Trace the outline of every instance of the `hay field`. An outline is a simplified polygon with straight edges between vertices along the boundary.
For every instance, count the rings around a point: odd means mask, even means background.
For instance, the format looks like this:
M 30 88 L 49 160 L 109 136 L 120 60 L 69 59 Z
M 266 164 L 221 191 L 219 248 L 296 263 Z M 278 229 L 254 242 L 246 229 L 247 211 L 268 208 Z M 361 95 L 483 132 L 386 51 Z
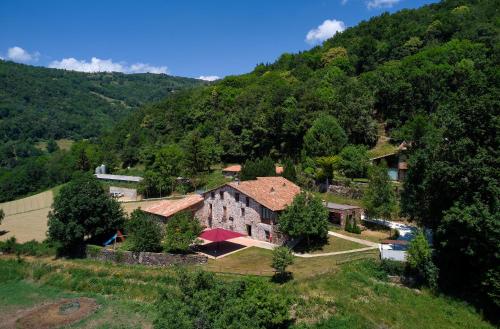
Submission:
M 6 240 L 13 236 L 21 243 L 32 240 L 42 241 L 46 238 L 47 226 L 47 216 L 53 201 L 53 191 L 48 191 L 21 199 L 0 204 L 0 209 L 4 210 L 6 216 L 0 226 L 0 241 Z M 121 203 L 123 208 L 127 214 L 140 207 L 146 207 L 159 201 L 157 199 L 153 201 L 142 201 Z
M 45 239 L 47 230 L 47 218 L 53 199 L 53 191 L 47 191 L 35 195 L 18 200 L 7 202 L 0 204 L 0 208 L 4 210 L 5 214 L 5 218 L 0 226 L 0 240 L 6 240 L 13 236 L 20 242 L 24 242 L 32 240 L 42 241 Z

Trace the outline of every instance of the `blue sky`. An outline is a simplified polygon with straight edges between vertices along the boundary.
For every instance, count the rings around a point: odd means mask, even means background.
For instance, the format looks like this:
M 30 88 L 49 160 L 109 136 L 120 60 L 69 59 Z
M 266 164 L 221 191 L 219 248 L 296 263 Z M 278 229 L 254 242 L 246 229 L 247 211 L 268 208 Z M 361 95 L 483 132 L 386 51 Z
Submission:
M 258 63 L 274 61 L 280 54 L 308 49 L 335 33 L 385 11 L 393 12 L 405 8 L 413 8 L 437 1 L 427 0 L 253 0 L 172 1 L 136 0 L 67 1 L 57 0 L 45 1 L 1 0 L 0 5 L 0 57 L 29 64 L 65 68 L 85 71 L 110 70 L 128 72 L 167 72 L 174 75 L 194 77 L 223 76 L 248 72 Z

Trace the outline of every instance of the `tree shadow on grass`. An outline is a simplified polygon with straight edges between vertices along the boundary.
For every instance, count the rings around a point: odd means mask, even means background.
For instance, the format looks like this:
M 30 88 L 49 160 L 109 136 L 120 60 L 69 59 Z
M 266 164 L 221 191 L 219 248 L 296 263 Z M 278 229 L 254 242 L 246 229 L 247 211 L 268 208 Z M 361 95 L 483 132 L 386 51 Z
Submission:
M 276 273 L 272 276 L 271 281 L 271 282 L 275 283 L 282 284 L 286 283 L 294 279 L 293 274 L 292 272 L 287 272 L 280 274 L 281 273 Z
M 308 245 L 306 239 L 302 239 L 293 249 L 294 252 L 301 253 L 309 253 L 315 251 L 319 251 L 323 250 L 323 247 L 328 244 L 328 237 L 324 238 L 311 238 Z

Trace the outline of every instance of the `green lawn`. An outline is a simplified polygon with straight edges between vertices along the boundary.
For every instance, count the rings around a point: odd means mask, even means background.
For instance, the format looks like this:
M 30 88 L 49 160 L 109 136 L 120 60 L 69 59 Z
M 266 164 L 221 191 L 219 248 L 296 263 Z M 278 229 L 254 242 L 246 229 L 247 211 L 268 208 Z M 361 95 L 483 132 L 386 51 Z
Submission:
M 354 249 L 358 249 L 368 247 L 365 245 L 361 244 L 344 239 L 332 236 L 328 236 L 328 238 L 325 244 L 321 246 L 313 246 L 309 248 L 308 247 L 305 240 L 302 240 L 294 249 L 296 252 L 303 253 L 317 254 L 334 252 L 345 251 Z
M 390 229 L 379 229 L 375 230 L 371 229 L 364 230 L 359 234 L 348 232 L 342 228 L 336 225 L 329 225 L 329 230 L 336 232 L 340 234 L 356 238 L 370 241 L 374 242 L 379 243 L 383 240 L 390 239 L 392 233 Z

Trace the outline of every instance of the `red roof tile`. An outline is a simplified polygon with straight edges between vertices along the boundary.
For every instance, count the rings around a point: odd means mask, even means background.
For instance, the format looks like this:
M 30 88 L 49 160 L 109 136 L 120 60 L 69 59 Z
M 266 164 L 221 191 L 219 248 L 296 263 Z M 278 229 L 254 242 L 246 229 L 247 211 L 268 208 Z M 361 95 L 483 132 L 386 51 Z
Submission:
M 300 187 L 299 187 L 290 181 L 282 177 L 259 177 L 255 180 L 253 180 L 238 182 L 233 182 L 226 184 L 250 197 L 257 202 L 274 211 L 284 210 L 286 206 L 292 203 L 295 196 L 300 193 Z
M 240 172 L 242 167 L 241 165 L 231 165 L 227 167 L 221 170 L 224 172 Z
M 203 201 L 203 196 L 196 194 L 192 194 L 194 195 L 189 195 L 181 199 L 163 200 L 155 204 L 143 209 L 143 211 L 157 215 L 165 217 L 169 217 L 179 212 L 187 209 Z

